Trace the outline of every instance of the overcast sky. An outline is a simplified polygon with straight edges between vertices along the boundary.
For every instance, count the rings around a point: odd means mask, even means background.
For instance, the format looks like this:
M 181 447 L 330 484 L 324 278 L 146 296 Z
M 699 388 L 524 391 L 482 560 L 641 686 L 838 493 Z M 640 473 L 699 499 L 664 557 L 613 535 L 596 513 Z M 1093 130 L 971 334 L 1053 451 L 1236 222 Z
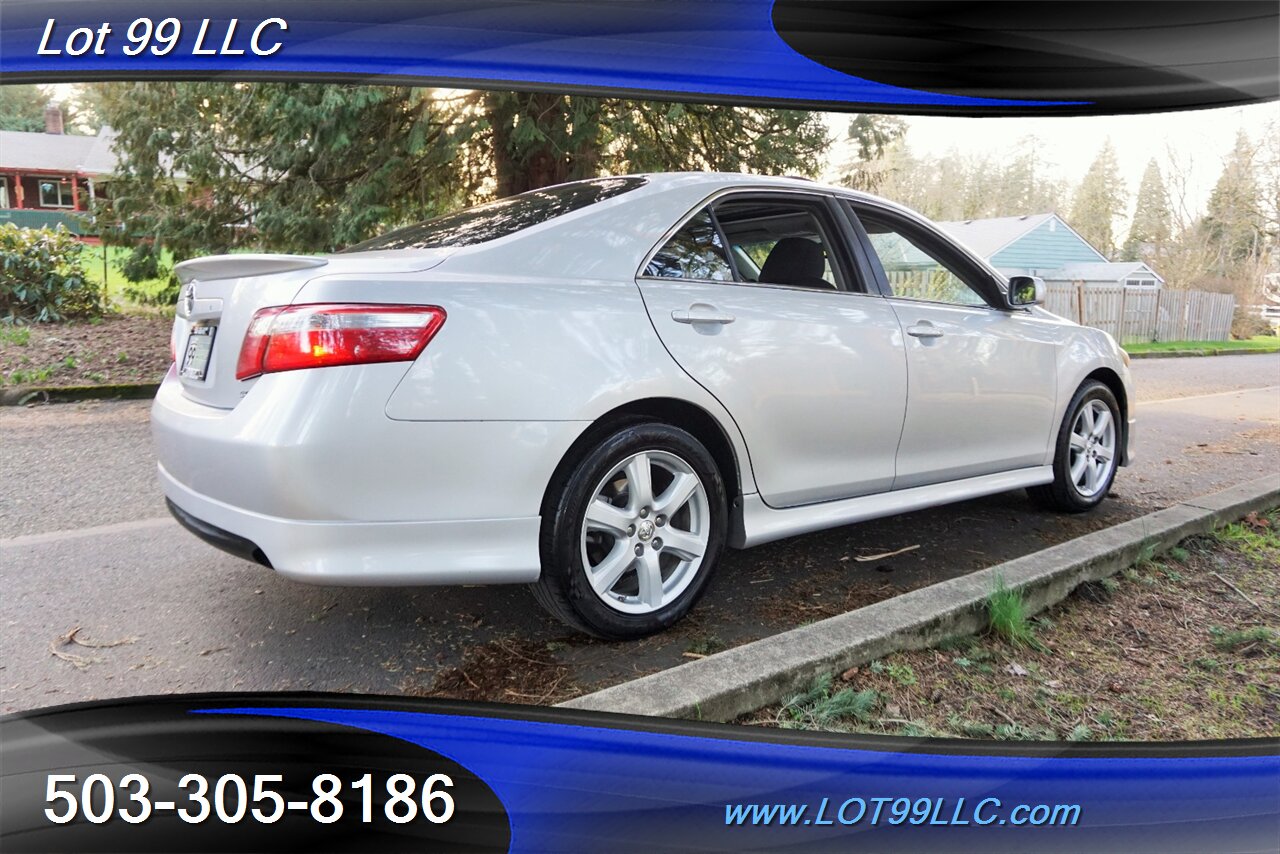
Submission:
M 1164 166 L 1167 148 L 1173 147 L 1181 161 L 1191 160 L 1189 201 L 1201 209 L 1221 171 L 1223 159 L 1233 147 L 1238 130 L 1243 128 L 1256 143 L 1269 131 L 1280 132 L 1280 104 L 1272 103 L 1244 107 L 1125 116 L 1000 118 L 909 117 L 906 139 L 915 154 L 941 155 L 952 149 L 967 153 L 1001 152 L 1012 149 L 1019 139 L 1032 134 L 1041 141 L 1043 154 L 1059 176 L 1075 186 L 1109 136 L 1113 144 L 1132 199 L 1148 161 L 1154 156 Z M 832 114 L 827 118 L 834 131 L 842 138 L 848 126 L 848 116 Z M 846 157 L 843 151 L 832 157 Z

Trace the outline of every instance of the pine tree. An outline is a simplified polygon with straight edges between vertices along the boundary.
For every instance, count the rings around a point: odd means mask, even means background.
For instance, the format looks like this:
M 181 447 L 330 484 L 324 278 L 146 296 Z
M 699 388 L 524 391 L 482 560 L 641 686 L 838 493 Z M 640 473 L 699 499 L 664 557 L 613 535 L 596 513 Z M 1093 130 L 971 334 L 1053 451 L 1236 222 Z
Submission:
M 1134 214 L 1128 236 L 1122 251 L 1122 260 L 1139 261 L 1150 257 L 1166 246 L 1171 237 L 1172 228 L 1171 223 L 1172 216 L 1169 196 L 1158 164 L 1154 158 L 1148 162 L 1139 186 Z
M 877 192 L 889 177 L 888 164 L 884 161 L 887 150 L 904 137 L 907 127 L 905 120 L 896 116 L 858 114 L 851 120 L 847 130 L 846 139 L 851 145 L 851 154 L 841 167 L 839 182 L 846 186 L 869 192 Z
M 1264 204 L 1255 162 L 1256 149 L 1243 129 L 1238 134 L 1234 147 L 1225 160 L 1223 170 L 1209 197 L 1205 216 L 1201 223 L 1201 229 L 1216 257 L 1217 273 L 1228 274 L 1236 264 L 1260 257 L 1264 249 Z
M 1116 245 L 1114 230 L 1115 221 L 1123 214 L 1127 201 L 1127 192 L 1119 171 L 1119 166 L 1113 145 L 1108 139 L 1086 173 L 1074 196 L 1070 217 L 1070 225 L 1103 255 L 1109 258 L 1115 253 Z
M 45 128 L 44 110 L 50 99 L 50 95 L 35 84 L 13 84 L 0 86 L 0 130 L 7 131 L 42 132 Z
M 578 178 L 633 172 L 696 169 L 815 175 L 830 141 L 820 114 L 802 111 L 652 102 L 543 93 L 437 91 L 401 86 L 328 85 L 297 83 L 150 82 L 93 84 L 85 97 L 97 117 L 117 130 L 121 172 L 112 183 L 110 207 L 99 218 L 120 223 L 123 230 L 105 233 L 117 242 L 159 241 L 181 256 L 243 247 L 277 251 L 327 251 L 359 241 L 377 232 L 472 203 Z

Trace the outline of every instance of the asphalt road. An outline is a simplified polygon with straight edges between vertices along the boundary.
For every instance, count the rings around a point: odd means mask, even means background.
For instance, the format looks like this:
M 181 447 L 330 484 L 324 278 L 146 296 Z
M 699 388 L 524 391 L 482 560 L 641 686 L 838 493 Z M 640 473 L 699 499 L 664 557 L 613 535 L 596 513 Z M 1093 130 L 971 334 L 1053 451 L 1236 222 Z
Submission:
M 660 637 L 629 645 L 595 642 L 574 635 L 542 613 L 524 588 L 356 589 L 315 588 L 284 581 L 271 572 L 222 554 L 188 535 L 167 517 L 154 476 L 145 402 L 71 404 L 0 411 L 0 710 L 7 711 L 99 698 L 184 691 L 253 690 L 324 690 L 378 693 L 442 693 L 518 702 L 545 702 L 680 663 L 689 656 L 762 636 L 1020 555 L 1181 500 L 1269 474 L 1280 477 L 1280 355 L 1134 361 L 1140 400 L 1138 462 L 1120 473 L 1112 498 L 1093 514 L 1068 518 L 1037 510 L 1018 492 L 801 537 L 730 555 L 692 618 Z M 917 545 L 916 549 L 888 559 L 857 559 Z

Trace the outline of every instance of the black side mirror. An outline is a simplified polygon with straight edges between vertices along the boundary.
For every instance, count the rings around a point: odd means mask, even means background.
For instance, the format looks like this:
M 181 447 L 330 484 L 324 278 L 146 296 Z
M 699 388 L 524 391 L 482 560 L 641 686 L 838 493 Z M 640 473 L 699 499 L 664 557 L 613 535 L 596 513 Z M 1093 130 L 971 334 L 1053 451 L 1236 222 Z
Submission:
M 1044 281 L 1036 276 L 1010 276 L 1007 294 L 1008 305 L 1012 308 L 1020 308 L 1040 305 L 1044 302 L 1045 292 Z

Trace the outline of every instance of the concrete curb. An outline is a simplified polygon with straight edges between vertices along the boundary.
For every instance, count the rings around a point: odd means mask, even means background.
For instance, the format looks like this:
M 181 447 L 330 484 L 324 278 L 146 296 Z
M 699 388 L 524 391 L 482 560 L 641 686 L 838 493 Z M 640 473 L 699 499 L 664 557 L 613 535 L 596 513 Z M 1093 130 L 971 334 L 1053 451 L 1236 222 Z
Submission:
M 30 403 L 41 403 L 103 399 L 146 399 L 153 398 L 159 389 L 159 383 L 129 383 L 83 386 L 55 387 L 20 387 L 12 389 L 0 390 L 0 406 L 18 406 Z
M 725 721 L 787 698 L 809 686 L 818 675 L 839 672 L 897 651 L 930 647 L 950 636 L 972 634 L 986 627 L 985 601 L 1000 578 L 1008 588 L 1021 590 L 1032 613 L 1064 599 L 1079 584 L 1108 576 L 1141 559 L 1164 551 L 1189 536 L 1204 533 L 1252 512 L 1280 505 L 1280 477 L 1270 476 L 1179 504 L 993 567 L 923 588 L 844 614 L 763 639 L 562 703 L 569 708 L 643 715 Z
M 1238 349 L 1207 348 L 1209 349 L 1202 349 L 1156 352 L 1129 352 L 1130 359 L 1176 358 L 1239 355 L 1275 355 L 1279 350 Z

